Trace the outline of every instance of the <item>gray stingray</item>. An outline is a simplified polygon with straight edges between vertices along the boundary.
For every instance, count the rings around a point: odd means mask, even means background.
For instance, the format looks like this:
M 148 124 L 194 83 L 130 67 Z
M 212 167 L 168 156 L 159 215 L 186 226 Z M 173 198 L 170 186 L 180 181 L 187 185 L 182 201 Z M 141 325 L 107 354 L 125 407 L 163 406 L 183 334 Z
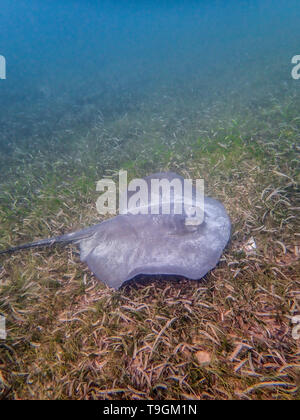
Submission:
M 176 214 L 171 205 L 169 214 L 163 214 L 160 200 L 158 214 L 134 214 L 130 206 L 126 214 L 120 214 L 98 224 L 76 232 L 31 243 L 22 245 L 0 252 L 2 254 L 27 248 L 52 245 L 60 243 L 74 243 L 79 245 L 81 261 L 85 262 L 97 278 L 109 286 L 117 289 L 126 281 L 140 274 L 149 275 L 172 275 L 183 276 L 194 280 L 202 278 L 205 274 L 216 266 L 230 237 L 230 220 L 222 204 L 215 199 L 204 197 L 204 216 L 201 224 L 190 223 L 191 219 L 184 209 L 181 214 Z M 183 178 L 175 173 L 168 172 L 150 175 L 144 179 L 149 187 L 152 179 L 165 179 L 169 181 L 177 179 L 183 184 Z M 183 200 L 183 196 L 175 196 L 175 192 L 169 196 L 171 204 Z M 128 198 L 132 197 L 132 193 L 128 191 Z M 195 189 L 193 189 L 193 197 L 195 197 Z

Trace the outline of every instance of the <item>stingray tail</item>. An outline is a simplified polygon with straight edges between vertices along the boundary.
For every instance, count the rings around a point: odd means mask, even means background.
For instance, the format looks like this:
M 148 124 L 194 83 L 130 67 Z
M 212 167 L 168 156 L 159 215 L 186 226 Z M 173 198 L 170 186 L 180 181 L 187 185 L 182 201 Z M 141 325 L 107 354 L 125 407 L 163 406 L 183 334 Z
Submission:
M 1 251 L 0 250 L 0 255 L 8 253 L 12 253 L 21 250 L 30 248 L 47 246 L 51 246 L 55 244 L 61 243 L 65 244 L 75 242 L 90 236 L 90 234 L 89 229 L 85 229 L 74 233 L 67 234 L 60 236 L 44 239 L 29 243 L 24 244 L 14 247 Z
M 0 254 L 12 253 L 19 250 L 36 247 L 46 246 L 50 246 L 56 243 L 56 238 L 49 238 L 51 239 L 46 239 L 30 243 L 24 244 L 14 247 L 7 249 L 3 251 L 0 251 Z

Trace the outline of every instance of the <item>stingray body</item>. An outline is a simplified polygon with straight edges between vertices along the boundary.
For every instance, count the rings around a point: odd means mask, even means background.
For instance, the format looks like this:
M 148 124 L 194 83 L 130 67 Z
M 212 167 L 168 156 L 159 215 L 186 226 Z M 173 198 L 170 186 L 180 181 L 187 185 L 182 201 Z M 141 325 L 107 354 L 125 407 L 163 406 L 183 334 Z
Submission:
M 230 220 L 222 204 L 215 199 L 204 197 L 204 217 L 201 224 L 192 225 L 186 222 L 190 219 L 184 211 L 180 214 L 175 214 L 172 208 L 169 214 L 162 214 L 160 205 L 158 214 L 132 214 L 130 206 L 126 214 L 121 214 L 94 226 L 72 233 L 19 246 L 0 253 L 13 252 L 21 249 L 39 246 L 47 246 L 59 243 L 77 243 L 80 247 L 80 256 L 82 261 L 86 263 L 95 276 L 109 286 L 117 289 L 126 281 L 140 274 L 159 275 L 173 275 L 182 276 L 192 279 L 199 279 L 216 266 L 230 237 Z M 183 178 L 175 173 L 156 173 L 144 179 L 150 187 L 152 179 L 165 179 L 169 181 L 176 179 L 183 183 Z M 170 201 L 177 201 L 184 198 L 173 195 Z M 132 193 L 128 193 L 129 198 Z

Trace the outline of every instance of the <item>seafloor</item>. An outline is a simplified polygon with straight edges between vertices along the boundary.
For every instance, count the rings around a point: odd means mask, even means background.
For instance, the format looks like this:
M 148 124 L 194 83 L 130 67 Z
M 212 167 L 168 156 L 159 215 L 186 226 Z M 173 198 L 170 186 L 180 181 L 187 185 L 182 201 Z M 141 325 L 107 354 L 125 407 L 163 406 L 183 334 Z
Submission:
M 300 350 L 293 317 L 300 314 L 299 219 L 299 175 L 300 113 L 299 84 L 276 81 L 260 83 L 259 78 L 250 85 L 244 80 L 233 87 L 222 80 L 213 84 L 196 82 L 147 86 L 104 86 L 100 89 L 54 92 L 47 84 L 22 95 L 13 92 L 1 116 L 0 151 L 0 249 L 41 238 L 69 232 L 100 221 L 94 206 L 97 198 L 96 182 L 105 175 L 117 180 L 118 169 L 127 169 L 130 178 L 141 177 L 157 171 L 175 171 L 186 177 L 205 179 L 206 194 L 223 201 L 232 221 L 232 237 L 218 266 L 200 281 L 177 278 L 142 278 L 131 281 L 116 292 L 97 281 L 80 261 L 76 247 L 37 249 L 0 256 L 0 311 L 6 318 L 7 340 L 0 340 L 0 396 L 6 399 L 105 399 L 300 399 Z M 249 240 L 255 241 L 256 248 L 251 250 L 246 245 Z

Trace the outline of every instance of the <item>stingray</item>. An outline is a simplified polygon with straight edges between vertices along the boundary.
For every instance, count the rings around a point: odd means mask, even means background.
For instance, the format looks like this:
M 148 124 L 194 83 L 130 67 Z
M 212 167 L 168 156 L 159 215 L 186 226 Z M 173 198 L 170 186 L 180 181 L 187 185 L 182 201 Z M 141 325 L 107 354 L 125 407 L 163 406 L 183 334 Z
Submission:
M 85 262 L 96 277 L 110 287 L 117 289 L 125 282 L 139 275 L 168 275 L 181 276 L 195 280 L 200 279 L 216 266 L 230 237 L 230 220 L 223 205 L 218 201 L 212 198 L 204 197 L 204 211 L 201 224 L 195 223 L 184 208 L 181 214 L 177 214 L 171 205 L 169 214 L 162 214 L 162 201 L 159 201 L 159 209 L 158 214 L 135 214 L 130 206 L 125 214 L 120 214 L 93 226 L 75 232 L 22 245 L 0 252 L 0 254 L 9 253 L 28 248 L 73 243 L 79 245 L 81 261 Z M 183 185 L 183 177 L 171 172 L 153 174 L 144 179 L 149 187 L 152 179 L 172 181 L 176 178 Z M 183 201 L 183 196 L 177 195 L 173 192 L 169 199 L 171 203 Z M 132 196 L 132 192 L 128 192 L 128 201 Z M 195 200 L 195 187 L 193 187 L 192 193 Z M 195 208 L 199 204 L 195 203 Z

